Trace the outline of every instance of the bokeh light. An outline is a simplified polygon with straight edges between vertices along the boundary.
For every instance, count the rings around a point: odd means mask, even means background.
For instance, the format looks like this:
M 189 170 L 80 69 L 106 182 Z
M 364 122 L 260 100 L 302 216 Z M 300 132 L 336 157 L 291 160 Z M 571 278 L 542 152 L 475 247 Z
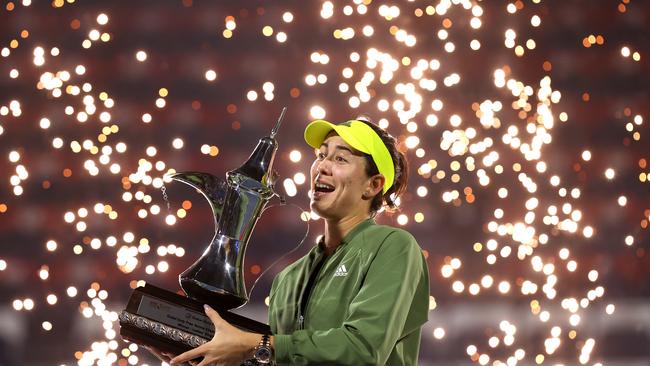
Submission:
M 650 325 L 636 314 L 646 305 L 629 299 L 647 299 L 649 201 L 646 188 L 650 178 L 644 118 L 648 112 L 644 82 L 648 75 L 645 43 L 647 3 L 623 0 L 608 5 L 537 0 L 502 2 L 455 0 L 384 2 L 364 0 L 287 4 L 244 1 L 231 4 L 185 0 L 174 3 L 95 4 L 60 0 L 43 2 L 9 1 L 0 10 L 0 28 L 4 36 L 0 49 L 0 152 L 4 184 L 0 200 L 0 224 L 4 238 L 0 258 L 0 322 L 21 331 L 25 344 L 53 344 L 43 356 L 17 346 L 21 362 L 90 365 L 159 364 L 144 349 L 120 340 L 117 317 L 132 289 L 149 281 L 177 290 L 177 275 L 200 255 L 211 234 L 210 210 L 202 197 L 171 182 L 166 174 L 184 170 L 206 171 L 222 176 L 248 156 L 258 138 L 267 135 L 282 105 L 290 111 L 279 133 L 280 147 L 274 168 L 280 172 L 274 190 L 307 209 L 313 152 L 302 141 L 302 128 L 311 119 L 342 121 L 365 113 L 395 137 L 410 163 L 409 193 L 397 200 L 398 212 L 383 212 L 376 220 L 409 230 L 418 239 L 431 271 L 430 319 L 423 332 L 422 364 L 540 365 L 603 364 L 629 352 L 643 365 L 650 357 L 629 335 L 649 331 Z M 316 222 L 318 215 L 284 211 L 261 217 L 247 257 L 247 286 L 296 241 L 306 222 Z M 282 269 L 273 267 L 248 305 L 257 316 L 266 310 L 271 275 Z M 269 250 L 262 236 L 274 238 Z

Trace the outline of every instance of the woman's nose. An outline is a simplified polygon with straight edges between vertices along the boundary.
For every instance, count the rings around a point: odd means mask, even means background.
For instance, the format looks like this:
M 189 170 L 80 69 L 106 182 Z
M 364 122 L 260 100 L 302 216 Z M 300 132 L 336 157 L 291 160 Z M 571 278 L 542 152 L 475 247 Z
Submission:
M 327 159 L 326 159 L 321 160 L 316 162 L 315 171 L 317 174 L 324 175 L 329 175 L 331 171 L 331 161 Z

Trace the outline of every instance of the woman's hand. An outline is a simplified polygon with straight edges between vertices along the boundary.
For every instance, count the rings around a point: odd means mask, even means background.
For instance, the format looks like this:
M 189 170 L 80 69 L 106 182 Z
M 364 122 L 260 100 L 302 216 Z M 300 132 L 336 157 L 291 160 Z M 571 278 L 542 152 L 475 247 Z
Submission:
M 196 366 L 219 365 L 232 365 L 239 366 L 247 359 L 251 358 L 255 347 L 259 342 L 261 335 L 242 331 L 223 320 L 217 312 L 207 305 L 205 305 L 205 313 L 210 318 L 214 325 L 215 333 L 214 337 L 208 342 L 173 358 L 170 363 L 172 365 L 180 365 L 185 362 L 201 357 L 204 359 Z
M 173 357 L 173 355 L 169 353 L 163 352 L 156 348 L 149 346 L 148 346 L 144 348 L 146 349 L 157 358 L 161 361 L 169 363 Z
M 151 346 L 148 346 L 144 348 L 146 349 L 160 360 L 168 364 L 172 361 L 170 360 L 175 357 L 173 353 L 164 352 L 156 348 Z M 185 362 L 187 363 L 179 364 L 179 366 L 192 366 L 194 365 L 190 362 Z M 197 362 L 193 364 L 198 364 L 198 362 Z

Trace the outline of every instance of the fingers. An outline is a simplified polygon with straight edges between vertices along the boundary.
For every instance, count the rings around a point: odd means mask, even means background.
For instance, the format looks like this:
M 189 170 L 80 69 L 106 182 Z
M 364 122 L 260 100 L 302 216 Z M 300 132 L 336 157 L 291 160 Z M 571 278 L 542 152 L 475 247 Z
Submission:
M 162 354 L 164 357 L 164 361 L 168 363 L 172 362 L 171 361 L 175 356 L 174 354 L 165 352 L 162 352 Z
M 223 348 L 223 344 L 218 342 L 216 344 L 214 337 L 213 340 L 175 357 L 171 360 L 170 364 L 174 366 L 184 363 L 200 366 L 205 366 L 212 365 L 216 359 L 222 357 L 217 357 L 214 355 L 221 355 L 223 351 L 218 351 Z M 223 319 L 218 312 L 213 309 L 208 305 L 204 305 L 205 313 L 207 317 L 211 320 L 215 328 L 215 338 L 217 333 L 221 336 L 228 338 L 226 339 L 236 338 L 238 330 Z M 199 357 L 204 357 L 200 362 L 194 360 Z
M 208 304 L 204 305 L 205 313 L 208 316 L 215 326 L 215 331 L 218 327 L 218 326 L 225 322 L 218 313 L 217 311 L 216 311 L 208 305 L 206 305 Z
M 194 359 L 200 356 L 203 356 L 205 349 L 205 345 L 207 344 L 205 344 L 190 350 L 173 358 L 170 362 L 171 365 L 177 365 Z
M 205 358 L 199 363 L 193 365 L 196 366 L 206 366 L 211 365 L 207 360 L 207 358 Z
M 163 352 L 158 349 L 154 347 L 145 347 L 146 349 L 160 360 L 166 362 L 170 362 L 170 361 L 173 357 L 173 355 L 168 353 Z

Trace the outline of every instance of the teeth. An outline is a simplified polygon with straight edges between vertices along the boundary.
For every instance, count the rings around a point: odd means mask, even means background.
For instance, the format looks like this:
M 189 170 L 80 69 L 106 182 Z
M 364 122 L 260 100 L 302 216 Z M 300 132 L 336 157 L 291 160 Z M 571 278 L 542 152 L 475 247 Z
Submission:
M 333 187 L 325 184 L 319 183 L 317 183 L 316 182 L 315 187 L 320 188 L 329 189 L 333 189 Z

